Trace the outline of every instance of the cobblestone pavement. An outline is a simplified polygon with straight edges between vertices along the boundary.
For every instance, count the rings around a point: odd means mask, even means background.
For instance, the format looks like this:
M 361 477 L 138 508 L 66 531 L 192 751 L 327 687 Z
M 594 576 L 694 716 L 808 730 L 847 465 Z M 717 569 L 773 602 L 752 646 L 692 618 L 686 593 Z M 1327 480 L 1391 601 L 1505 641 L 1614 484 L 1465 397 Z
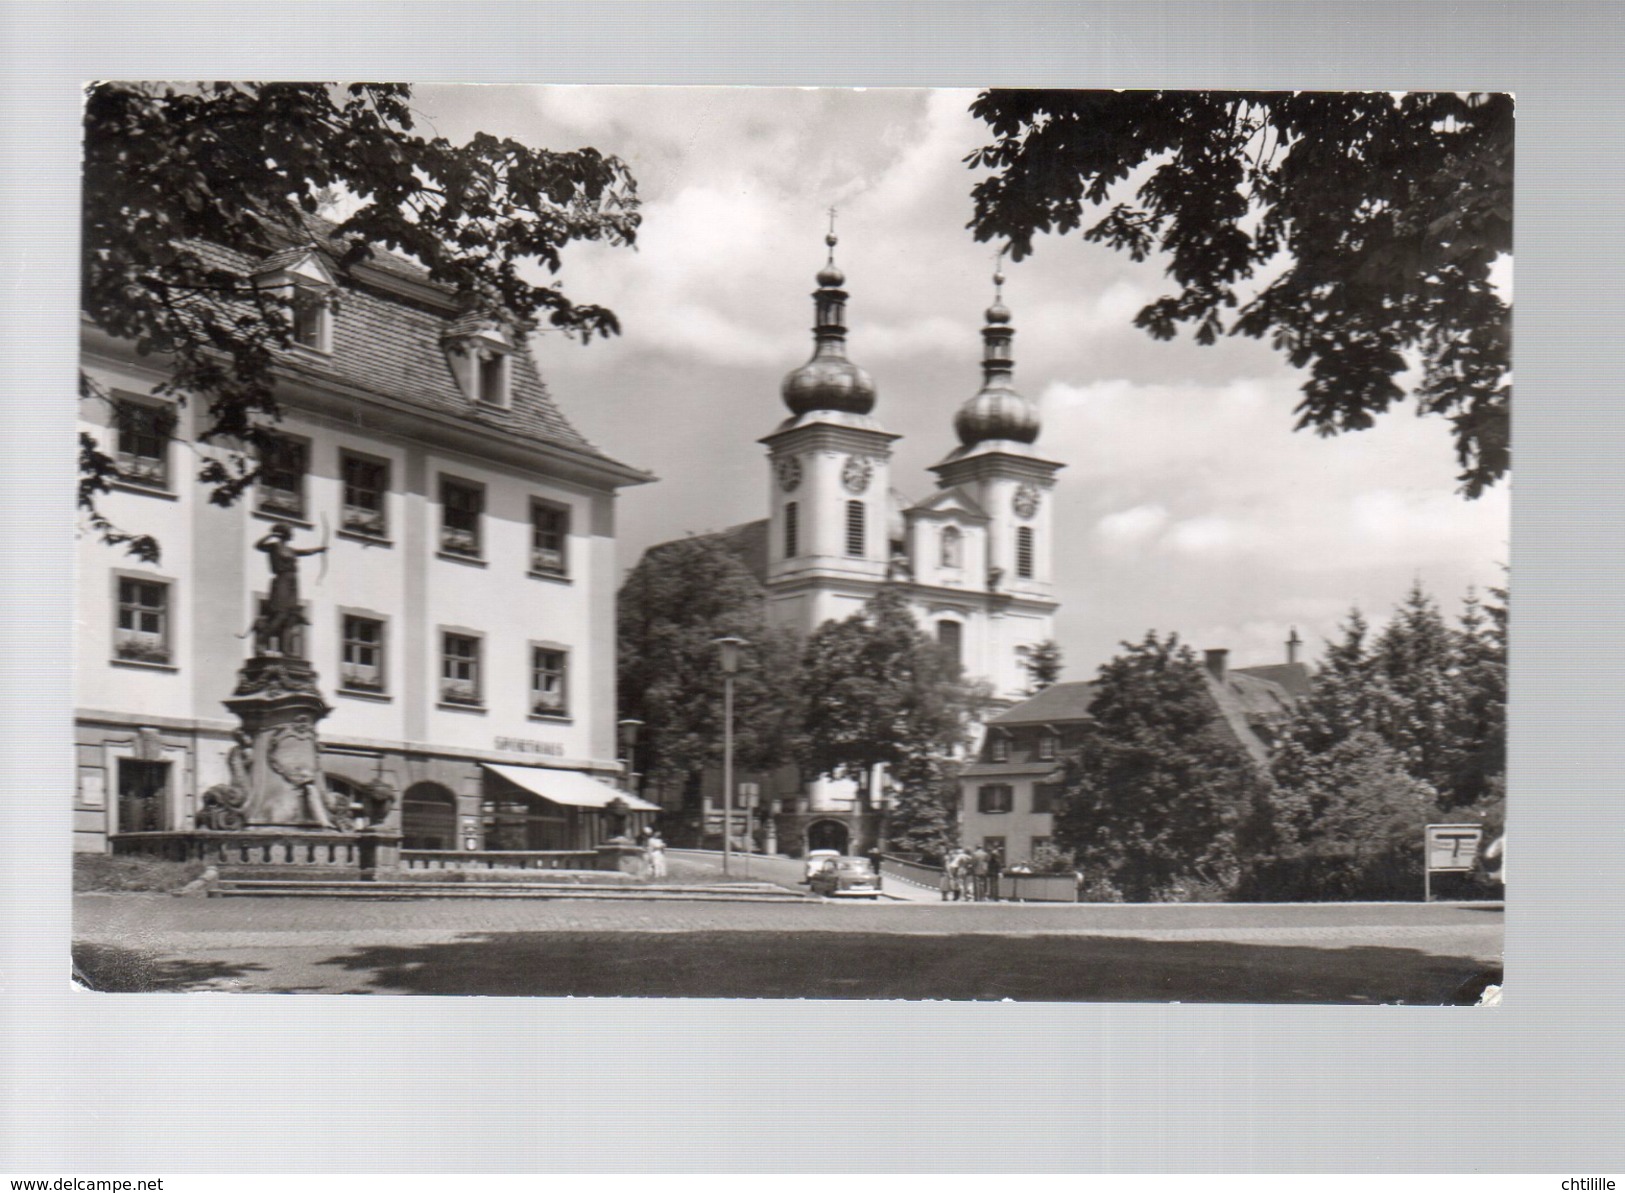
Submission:
M 1007 998 L 1053 1000 L 1460 1002 L 1463 984 L 1499 979 L 1503 916 L 1499 908 L 1438 905 L 1172 906 L 850 903 L 745 904 L 492 900 L 205 899 L 130 895 L 79 895 L 75 901 L 75 956 L 97 989 L 758 997 Z

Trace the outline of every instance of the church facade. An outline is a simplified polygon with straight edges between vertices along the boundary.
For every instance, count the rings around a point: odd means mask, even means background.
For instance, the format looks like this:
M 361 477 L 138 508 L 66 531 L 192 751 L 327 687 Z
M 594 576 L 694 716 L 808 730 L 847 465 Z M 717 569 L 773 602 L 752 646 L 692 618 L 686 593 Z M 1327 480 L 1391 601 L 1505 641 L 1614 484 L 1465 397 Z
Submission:
M 780 394 L 789 414 L 765 436 L 768 519 L 723 532 L 725 543 L 751 545 L 739 553 L 766 587 L 770 621 L 806 636 L 826 621 L 848 618 L 888 584 L 903 594 L 922 629 L 959 662 L 967 676 L 987 681 L 1000 705 L 1009 706 L 1027 693 L 1027 653 L 1054 635 L 1054 485 L 1062 465 L 1036 449 L 1040 423 L 1036 405 L 1013 388 L 1013 316 L 1002 300 L 1003 274 L 995 275 L 995 299 L 985 317 L 982 385 L 952 420 L 958 443 L 931 468 L 936 484 L 922 500 L 909 501 L 892 485 L 893 448 L 899 438 L 877 418 L 878 389 L 867 372 L 847 357 L 845 277 L 834 261 L 835 235 L 828 235 L 829 259 L 817 275 L 812 358 L 785 376 Z M 793 852 L 823 847 L 855 852 L 879 841 L 884 777 L 873 776 L 866 794 L 854 782 L 795 777 L 793 771 L 757 778 L 778 849 Z

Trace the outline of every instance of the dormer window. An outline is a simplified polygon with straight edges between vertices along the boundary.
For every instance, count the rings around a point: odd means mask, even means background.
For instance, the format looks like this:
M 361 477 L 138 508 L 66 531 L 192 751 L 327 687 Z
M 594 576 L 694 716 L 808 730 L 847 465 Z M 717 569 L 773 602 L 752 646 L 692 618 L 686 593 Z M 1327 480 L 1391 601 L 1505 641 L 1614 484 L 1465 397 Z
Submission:
M 1010 757 L 1010 741 L 1008 736 L 1000 731 L 995 731 L 989 743 L 989 761 L 997 763 L 1009 762 Z
M 509 384 L 509 357 L 505 354 L 490 353 L 478 358 L 478 387 L 481 402 L 505 408 L 508 404 Z
M 511 401 L 513 339 L 507 329 L 494 317 L 470 317 L 453 324 L 443 336 L 448 361 L 460 387 L 469 400 L 484 406 L 507 408 Z
M 325 354 L 332 352 L 332 328 L 335 305 L 336 279 L 314 247 L 306 246 L 285 251 L 267 259 L 254 279 L 257 288 L 269 291 L 287 304 L 290 341 L 299 348 Z
M 293 324 L 292 337 L 294 343 L 301 347 L 324 353 L 331 353 L 331 313 L 326 295 L 305 287 L 297 287 L 294 294 L 292 317 Z

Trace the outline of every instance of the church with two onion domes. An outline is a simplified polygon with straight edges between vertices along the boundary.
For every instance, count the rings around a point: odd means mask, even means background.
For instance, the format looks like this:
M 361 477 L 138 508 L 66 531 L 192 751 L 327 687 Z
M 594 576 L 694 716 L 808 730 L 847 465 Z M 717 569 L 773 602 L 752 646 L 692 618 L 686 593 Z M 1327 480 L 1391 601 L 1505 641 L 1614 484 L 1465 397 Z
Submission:
M 1013 388 L 1013 317 L 1001 298 L 1003 274 L 995 274 L 995 301 L 985 314 L 982 385 L 953 418 L 959 444 L 932 467 L 937 487 L 926 499 L 911 504 L 892 487 L 891 458 L 897 438 L 876 419 L 877 389 L 869 374 L 846 356 L 844 276 L 834 262 L 835 236 L 829 235 L 830 258 L 817 276 L 813 355 L 784 379 L 780 392 L 790 415 L 761 441 L 767 448 L 770 497 L 765 581 L 774 621 L 808 633 L 826 620 L 848 617 L 887 583 L 901 586 L 921 624 L 973 676 L 986 680 L 1000 700 L 1020 699 L 1029 684 L 1022 657 L 1031 647 L 1053 636 L 1053 486 L 1061 464 L 1046 458 L 1034 447 L 1041 427 L 1036 405 Z
M 891 484 L 894 435 L 876 418 L 877 387 L 867 372 L 847 357 L 845 277 L 834 261 L 834 231 L 826 238 L 830 257 L 817 275 L 813 356 L 785 377 L 780 392 L 789 414 L 766 438 L 770 511 L 765 528 L 765 561 L 756 553 L 773 621 L 807 634 L 828 620 L 850 617 L 885 584 L 900 587 L 922 628 L 959 662 L 969 676 L 985 680 L 1003 706 L 1027 695 L 1026 652 L 1052 637 L 1055 611 L 1053 488 L 1061 465 L 1035 448 L 1041 426 L 1036 404 L 1014 389 L 1013 316 L 1002 300 L 1003 273 L 995 274 L 995 300 L 985 313 L 982 387 L 959 408 L 952 423 L 959 443 L 931 468 L 937 486 L 925 499 L 910 503 Z M 863 823 L 853 783 L 815 780 L 777 817 L 781 847 L 853 849 L 873 841 L 879 825 Z

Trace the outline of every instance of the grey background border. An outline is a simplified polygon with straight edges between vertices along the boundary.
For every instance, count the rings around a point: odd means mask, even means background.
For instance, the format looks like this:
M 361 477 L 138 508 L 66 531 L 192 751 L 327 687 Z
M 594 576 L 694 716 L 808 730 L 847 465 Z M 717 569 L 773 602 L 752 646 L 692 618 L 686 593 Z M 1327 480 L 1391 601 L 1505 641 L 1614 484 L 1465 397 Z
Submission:
M 0 1048 L 0 1166 L 20 1174 L 328 1171 L 1509 1171 L 1618 1172 L 1621 1165 L 1621 842 L 1625 736 L 1620 595 L 1625 586 L 1621 304 L 1625 119 L 1619 83 L 1625 7 L 1602 4 L 1136 4 L 261 4 L 10 4 L 2 10 L 5 435 L 0 438 L 0 659 L 4 1048 Z M 1518 93 L 1519 148 L 1512 834 L 1519 878 L 1508 919 L 1506 1004 L 1500 1009 L 384 999 L 90 996 L 67 986 L 66 836 L 71 694 L 72 470 L 78 83 L 92 77 L 356 78 L 469 81 L 876 86 L 981 85 L 1511 89 Z M 850 1102 L 809 1098 L 809 1064 L 822 1056 L 858 1063 L 868 1094 Z

